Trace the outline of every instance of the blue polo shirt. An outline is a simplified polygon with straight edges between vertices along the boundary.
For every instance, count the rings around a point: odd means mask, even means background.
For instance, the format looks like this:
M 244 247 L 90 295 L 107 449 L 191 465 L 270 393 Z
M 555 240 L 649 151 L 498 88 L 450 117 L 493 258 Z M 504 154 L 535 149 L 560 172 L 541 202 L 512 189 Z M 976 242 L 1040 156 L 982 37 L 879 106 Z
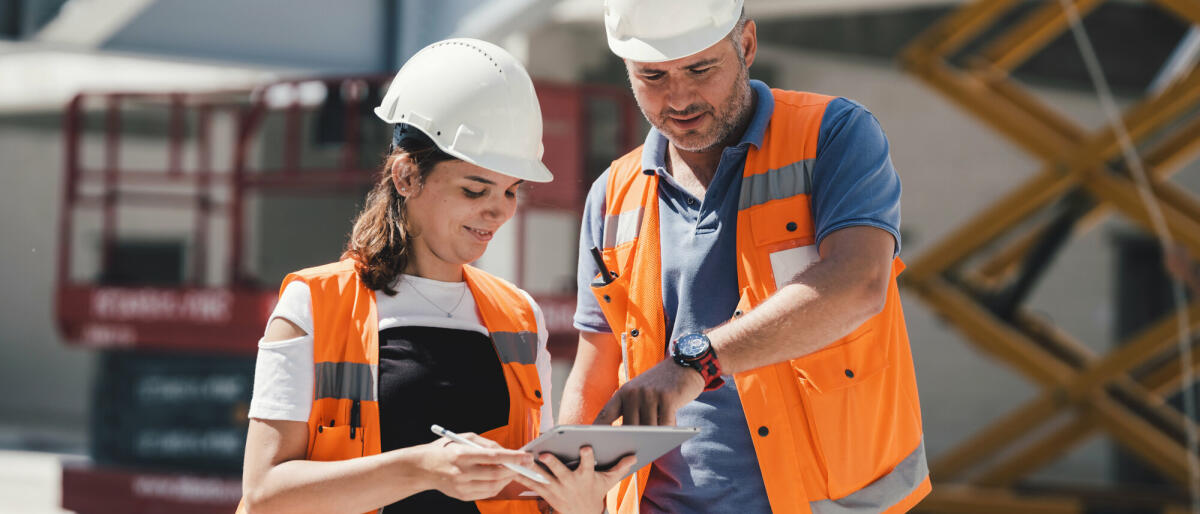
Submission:
M 642 166 L 660 175 L 658 188 L 663 304 L 670 339 L 716 327 L 731 318 L 739 300 L 736 261 L 736 220 L 742 173 L 749 146 L 760 147 L 775 106 L 769 88 L 760 81 L 750 81 L 757 103 L 750 123 L 738 144 L 724 149 L 715 175 L 702 199 L 690 195 L 664 169 L 668 140 L 652 127 L 643 146 Z M 642 504 L 643 512 L 771 512 L 737 389 L 732 377 L 726 377 L 724 388 L 704 393 L 677 412 L 677 425 L 701 427 L 701 433 L 653 463 Z M 861 105 L 839 97 L 828 104 L 820 127 L 811 193 L 817 245 L 833 231 L 852 226 L 873 226 L 892 233 L 899 253 L 900 183 L 891 163 L 887 140 L 875 117 Z M 598 272 L 590 254 L 590 248 L 602 245 L 608 170 L 595 181 L 587 197 L 581 229 L 578 268 L 578 302 L 573 325 L 582 331 L 611 332 L 589 285 Z

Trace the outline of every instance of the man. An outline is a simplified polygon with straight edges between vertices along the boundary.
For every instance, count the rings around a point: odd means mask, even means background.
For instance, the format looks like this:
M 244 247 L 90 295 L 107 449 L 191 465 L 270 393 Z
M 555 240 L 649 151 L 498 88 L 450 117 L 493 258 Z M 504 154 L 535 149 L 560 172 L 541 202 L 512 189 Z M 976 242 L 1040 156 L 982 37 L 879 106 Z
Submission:
M 651 128 L 644 145 L 618 160 L 595 182 L 587 198 L 580 241 L 578 306 L 574 324 L 582 331 L 575 365 L 565 387 L 560 422 L 698 426 L 701 434 L 642 470 L 609 493 L 609 512 L 901 512 L 909 509 L 930 492 L 913 366 L 895 280 L 904 265 L 898 260 L 900 187 L 881 128 L 867 109 L 846 99 L 770 89 L 747 76 L 757 51 L 755 22 L 745 19 L 741 0 L 606 0 L 605 19 L 610 49 L 624 59 L 633 93 Z M 607 277 L 591 254 L 598 248 Z

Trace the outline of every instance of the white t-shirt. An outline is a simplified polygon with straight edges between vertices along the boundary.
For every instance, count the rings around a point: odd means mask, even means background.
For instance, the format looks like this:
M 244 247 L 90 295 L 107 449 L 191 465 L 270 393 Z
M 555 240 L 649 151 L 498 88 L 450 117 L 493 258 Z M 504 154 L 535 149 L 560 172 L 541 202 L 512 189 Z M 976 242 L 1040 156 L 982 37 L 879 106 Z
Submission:
M 266 342 L 260 339 L 249 418 L 308 422 L 314 393 L 311 293 L 307 284 L 301 281 L 292 281 L 284 290 L 268 321 L 277 318 L 288 320 L 302 329 L 306 335 L 289 340 Z M 488 336 L 487 331 L 477 313 L 475 300 L 466 282 L 443 282 L 410 275 L 402 275 L 394 287 L 397 291 L 395 297 L 375 291 L 380 330 L 403 326 L 422 326 L 475 331 Z M 538 330 L 538 344 L 535 362 L 544 398 L 551 399 L 551 361 L 547 346 L 548 335 L 542 311 L 526 292 L 521 291 L 534 308 Z M 548 400 L 541 410 L 541 430 L 553 427 L 553 414 Z

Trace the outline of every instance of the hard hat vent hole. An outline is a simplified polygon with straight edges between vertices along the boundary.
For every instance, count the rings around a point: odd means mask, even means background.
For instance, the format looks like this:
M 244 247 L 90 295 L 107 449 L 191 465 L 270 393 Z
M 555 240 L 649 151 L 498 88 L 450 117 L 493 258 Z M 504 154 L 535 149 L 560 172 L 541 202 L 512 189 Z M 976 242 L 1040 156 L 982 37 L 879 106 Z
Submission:
M 461 46 L 475 50 L 489 59 L 489 60 L 498 71 L 498 73 L 502 74 L 503 70 L 499 65 L 492 55 L 488 53 L 485 49 L 476 45 L 458 41 L 450 41 L 448 42 L 440 42 L 430 46 L 430 48 L 442 46 Z

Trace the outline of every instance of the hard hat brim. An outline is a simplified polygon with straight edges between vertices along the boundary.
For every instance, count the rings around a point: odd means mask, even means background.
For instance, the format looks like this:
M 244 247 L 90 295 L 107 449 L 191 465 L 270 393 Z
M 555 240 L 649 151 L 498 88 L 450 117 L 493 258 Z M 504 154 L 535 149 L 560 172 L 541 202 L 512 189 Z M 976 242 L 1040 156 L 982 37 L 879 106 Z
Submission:
M 638 62 L 665 62 L 691 56 L 707 49 L 723 40 L 737 24 L 738 19 L 734 17 L 731 22 L 686 36 L 677 36 L 657 39 L 632 37 L 621 39 L 615 38 L 606 30 L 606 37 L 610 50 L 619 57 Z
M 507 176 L 531 182 L 544 183 L 553 181 L 552 172 L 540 161 L 526 159 L 514 156 L 491 153 L 474 157 L 465 153 L 446 146 L 434 135 L 427 132 L 419 127 L 408 125 L 408 127 L 425 135 L 439 150 L 460 160 Z M 385 114 L 377 109 L 376 114 L 386 121 Z
M 532 161 L 518 157 L 504 155 L 490 154 L 475 160 L 456 152 L 446 151 L 451 155 L 470 163 L 501 174 L 530 182 L 543 183 L 552 182 L 553 176 L 549 169 L 540 161 Z

